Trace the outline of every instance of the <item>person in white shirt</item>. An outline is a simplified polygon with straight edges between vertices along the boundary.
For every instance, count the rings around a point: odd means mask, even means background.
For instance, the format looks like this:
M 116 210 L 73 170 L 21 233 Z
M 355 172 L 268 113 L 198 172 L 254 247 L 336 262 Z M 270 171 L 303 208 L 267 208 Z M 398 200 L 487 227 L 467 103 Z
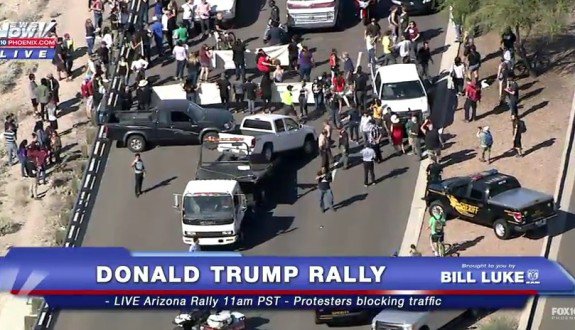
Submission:
M 196 236 L 193 240 L 192 244 L 190 245 L 189 252 L 200 252 L 201 250 L 201 248 L 199 244 L 199 240 Z
M 364 140 L 364 144 L 368 144 L 370 129 L 371 131 L 371 126 L 369 126 L 369 123 L 372 119 L 367 112 L 364 112 L 362 116 L 360 121 L 359 128 L 362 134 Z
M 182 5 L 183 14 L 182 19 L 188 31 L 188 33 L 190 36 L 192 31 L 191 31 L 194 27 L 194 15 L 195 11 L 194 4 L 194 0 L 188 0 L 187 2 Z
M 103 31 L 104 35 L 102 38 L 102 41 L 106 43 L 106 46 L 110 49 L 112 49 L 113 45 L 113 37 L 109 27 L 104 27 Z
M 458 55 L 455 59 L 450 71 L 450 75 L 453 81 L 455 89 L 459 96 L 463 95 L 465 78 L 466 76 L 466 69 L 464 64 Z
M 135 60 L 132 62 L 131 69 L 136 75 L 136 81 L 140 81 L 146 78 L 145 75 L 145 71 L 148 67 L 149 63 L 142 58 L 140 54 L 136 54 Z
M 375 183 L 374 162 L 376 158 L 376 154 L 374 150 L 367 144 L 361 151 L 362 158 L 364 170 L 364 186 L 366 187 Z M 369 179 L 372 179 L 370 184 Z
M 369 66 L 371 66 L 375 65 L 376 61 L 376 45 L 377 37 L 367 34 L 366 33 L 365 39 Z
M 185 71 L 187 62 L 188 54 L 188 47 L 180 40 L 178 40 L 172 52 L 174 57 L 176 61 L 176 69 L 175 80 L 184 80 Z
M 411 60 L 411 53 L 410 55 L 411 47 L 411 41 L 405 36 L 403 36 L 400 42 L 395 45 L 397 46 L 395 46 L 399 53 L 400 58 L 401 58 L 403 63 L 409 63 Z

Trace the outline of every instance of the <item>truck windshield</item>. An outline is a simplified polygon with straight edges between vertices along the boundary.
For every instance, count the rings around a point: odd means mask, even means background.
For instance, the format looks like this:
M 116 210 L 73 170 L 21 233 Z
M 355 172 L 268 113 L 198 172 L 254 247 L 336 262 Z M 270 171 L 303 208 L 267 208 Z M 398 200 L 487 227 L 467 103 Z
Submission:
M 418 81 L 404 81 L 406 82 L 389 83 L 383 84 L 382 93 L 382 100 L 398 100 L 413 99 L 418 98 L 425 97 L 425 92 L 420 82 Z
M 188 114 L 192 116 L 193 119 L 197 122 L 203 120 L 205 115 L 205 109 L 202 108 L 193 103 L 190 102 L 189 106 L 188 107 Z
M 183 200 L 183 208 L 186 219 L 187 218 L 211 220 L 217 220 L 219 219 L 224 220 L 233 218 L 234 208 L 233 200 L 231 195 L 222 194 L 220 195 L 199 195 L 185 196 Z

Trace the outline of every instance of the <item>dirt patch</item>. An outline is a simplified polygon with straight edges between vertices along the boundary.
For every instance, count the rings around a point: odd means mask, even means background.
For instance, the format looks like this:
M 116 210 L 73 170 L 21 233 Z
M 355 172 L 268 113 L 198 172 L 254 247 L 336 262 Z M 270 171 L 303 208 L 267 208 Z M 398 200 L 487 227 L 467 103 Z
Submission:
M 471 123 L 463 122 L 463 98 L 459 99 L 459 104 L 451 125 L 445 129 L 446 147 L 443 161 L 447 163 L 444 173 L 445 178 L 461 175 L 465 175 L 494 168 L 500 171 L 517 177 L 523 186 L 553 195 L 560 171 L 560 164 L 571 107 L 573 91 L 575 86 L 571 76 L 565 73 L 571 69 L 566 67 L 557 67 L 537 78 L 523 77 L 518 80 L 520 88 L 520 101 L 519 112 L 526 124 L 527 130 L 522 139 L 525 156 L 517 159 L 511 149 L 513 145 L 510 111 L 500 110 L 497 106 L 499 102 L 498 87 L 496 81 L 483 91 L 483 98 L 478 107 L 477 120 Z M 491 228 L 484 227 L 459 220 L 451 220 L 446 228 L 446 242 L 462 244 L 457 252 L 463 256 L 532 256 L 540 254 L 543 240 L 540 236 L 533 238 L 523 237 L 503 241 L 496 238 Z M 489 59 L 482 64 L 479 78 L 493 81 L 500 58 L 493 51 L 493 45 L 499 44 L 499 35 L 489 34 L 476 40 L 478 51 Z M 494 138 L 491 165 L 478 161 L 479 142 L 475 134 L 478 126 L 489 126 Z M 429 239 L 429 231 L 425 222 L 422 230 L 418 246 L 424 255 L 432 255 Z M 554 56 L 563 56 L 556 52 Z

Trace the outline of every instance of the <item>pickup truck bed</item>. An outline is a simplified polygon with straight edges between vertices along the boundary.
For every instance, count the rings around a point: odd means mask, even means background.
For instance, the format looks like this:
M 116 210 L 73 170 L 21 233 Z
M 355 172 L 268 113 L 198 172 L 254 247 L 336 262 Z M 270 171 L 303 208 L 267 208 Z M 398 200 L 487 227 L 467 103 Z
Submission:
M 203 165 L 198 168 L 196 174 L 196 179 L 201 180 L 214 180 L 218 179 L 231 180 L 235 180 L 241 183 L 248 183 L 257 184 L 269 174 L 273 166 L 271 163 L 265 164 L 260 164 L 254 165 L 247 161 L 243 162 L 217 162 Z

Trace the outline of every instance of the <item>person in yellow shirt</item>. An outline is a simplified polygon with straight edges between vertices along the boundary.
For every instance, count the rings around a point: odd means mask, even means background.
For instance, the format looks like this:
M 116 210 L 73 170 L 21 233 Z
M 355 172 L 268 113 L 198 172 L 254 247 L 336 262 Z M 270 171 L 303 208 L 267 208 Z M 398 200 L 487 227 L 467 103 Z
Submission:
M 391 30 L 387 30 L 381 40 L 383 51 L 383 65 L 396 64 L 396 60 L 394 52 L 394 44 L 392 36 L 392 32 Z
M 380 99 L 375 99 L 375 100 L 372 106 L 373 116 L 372 116 L 376 124 L 381 127 L 382 126 L 383 118 L 383 107 Z
M 286 115 L 293 116 L 297 118 L 297 114 L 293 105 L 294 104 L 292 90 L 293 90 L 293 86 L 292 85 L 288 85 L 286 90 L 281 94 L 281 99 L 283 106 L 285 116 Z

